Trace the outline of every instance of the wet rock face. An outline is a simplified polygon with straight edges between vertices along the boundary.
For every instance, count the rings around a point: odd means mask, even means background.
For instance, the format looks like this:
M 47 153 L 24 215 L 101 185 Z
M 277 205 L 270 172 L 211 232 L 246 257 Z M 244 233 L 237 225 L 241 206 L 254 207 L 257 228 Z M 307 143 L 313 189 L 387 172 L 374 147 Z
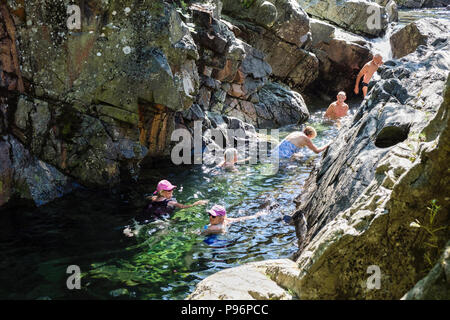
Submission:
M 405 8 L 415 8 L 413 9 L 420 8 L 429 8 L 440 7 L 444 7 L 448 5 L 448 1 L 446 0 L 396 0 L 396 1 L 400 7 Z
M 13 195 L 19 198 L 32 199 L 38 204 L 42 204 L 71 190 L 71 177 L 82 185 L 96 187 L 114 186 L 125 179 L 135 179 L 139 169 L 139 162 L 146 157 L 169 156 L 170 133 L 175 127 L 174 112 L 189 109 L 195 98 L 200 83 L 195 61 L 199 58 L 196 46 L 188 29 L 173 6 L 161 1 L 137 1 L 113 2 L 84 1 L 77 11 L 68 11 L 68 3 L 49 0 L 45 1 L 10 1 L 0 5 L 0 86 L 2 92 L 2 106 L 1 129 L 3 137 L 9 137 L 1 149 L 13 159 L 2 167 L 2 175 L 9 186 L 9 191 L 1 191 L 2 205 Z M 18 170 L 14 159 L 26 159 L 28 170 Z M 70 15 L 76 16 L 79 12 L 79 25 L 71 26 Z M 46 165 L 54 179 L 45 179 Z M 32 171 L 40 182 L 28 178 Z
M 309 85 L 307 89 L 334 97 L 340 91 L 345 91 L 350 97 L 353 93 L 354 85 L 357 75 L 366 62 L 371 60 L 373 56 L 370 49 L 370 45 L 364 38 L 357 36 L 351 34 L 328 23 L 315 19 L 311 19 L 311 23 L 312 43 L 311 50 L 317 57 L 319 61 L 319 72 L 318 79 Z
M 299 0 L 298 2 L 300 5 L 306 12 L 314 17 L 329 21 L 349 31 L 370 36 L 380 36 L 386 30 L 388 22 L 388 16 L 384 7 L 374 2 L 360 1 L 317 0 Z
M 276 17 L 270 25 L 264 24 L 255 19 L 251 13 L 259 8 L 261 1 L 256 1 L 249 8 L 242 7 L 241 1 L 229 0 L 224 2 L 223 12 L 228 16 L 223 18 L 230 22 L 238 32 L 238 37 L 253 47 L 263 52 L 265 56 L 265 60 L 272 68 L 271 77 L 275 79 L 280 80 L 301 91 L 309 84 L 317 78 L 319 62 L 315 55 L 307 50 L 310 46 L 311 38 L 309 22 L 309 18 L 305 11 L 300 7 L 296 1 L 288 0 L 283 0 L 271 1 L 277 13 Z
M 259 128 L 272 128 L 277 126 L 305 121 L 310 116 L 301 96 L 289 89 L 281 89 L 281 86 L 268 80 L 276 74 L 277 66 L 272 66 L 271 57 L 254 42 L 249 43 L 240 24 L 235 25 L 230 22 L 216 19 L 208 8 L 199 4 L 191 6 L 193 21 L 196 26 L 194 36 L 199 52 L 200 87 L 193 113 L 198 113 L 197 106 L 201 108 L 203 112 L 228 117 L 237 118 Z M 242 2 L 224 2 L 223 12 L 230 12 L 247 17 L 245 12 L 241 14 L 233 9 L 235 5 L 242 9 Z M 286 36 L 292 25 L 288 23 L 283 25 Z M 285 12 L 293 8 L 291 3 L 287 2 Z M 205 116 L 205 123 L 208 123 L 208 116 Z M 278 22 L 273 24 L 273 29 Z
M 402 300 L 448 300 L 450 296 L 450 242 L 448 242 L 441 257 L 432 270 L 409 291 L 402 297 Z
M 439 20 L 431 18 L 424 18 L 409 24 L 391 35 L 390 41 L 394 58 L 401 58 L 413 52 L 421 45 L 428 45 L 435 41 L 447 41 L 450 36 L 450 23 L 445 20 Z
M 251 263 L 235 268 L 223 270 L 205 279 L 198 284 L 195 291 L 188 296 L 186 300 L 288 300 L 292 300 L 293 296 L 283 289 L 287 287 L 292 287 L 295 282 L 295 278 L 299 271 L 296 265 L 293 261 L 286 259 L 278 259 Z M 277 277 L 280 273 L 282 276 Z
M 449 155 L 448 141 L 449 137 L 450 78 L 449 42 L 435 42 L 402 59 L 386 63 L 379 71 L 381 78 L 371 89 L 351 123 L 343 128 L 318 167 L 314 170 L 297 200 L 299 205 L 294 217 L 300 249 L 296 256 L 301 273 L 299 283 L 300 298 L 311 299 L 399 299 L 424 277 L 425 264 L 423 239 L 409 224 L 416 219 L 424 223 L 428 218 L 428 207 L 433 198 L 443 207 L 436 223 L 440 226 L 448 225 L 449 204 L 444 195 L 449 193 L 448 180 L 442 166 Z M 367 284 L 369 276 L 368 267 L 375 265 L 381 269 L 381 289 L 371 290 Z M 448 233 L 444 232 L 437 235 L 441 245 L 447 241 Z

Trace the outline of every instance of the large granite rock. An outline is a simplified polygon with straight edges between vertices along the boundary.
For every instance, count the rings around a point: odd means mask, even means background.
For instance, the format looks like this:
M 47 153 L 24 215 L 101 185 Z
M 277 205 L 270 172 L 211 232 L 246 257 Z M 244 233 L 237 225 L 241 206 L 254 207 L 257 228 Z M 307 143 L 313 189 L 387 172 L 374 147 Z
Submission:
M 80 6 L 80 26 L 70 27 L 68 9 L 69 1 L 9 1 L 0 5 L 0 87 L 6 99 L 1 130 L 21 142 L 10 146 L 10 152 L 23 153 L 19 146 L 26 148 L 34 167 L 40 166 L 41 162 L 83 185 L 95 187 L 111 187 L 125 180 L 136 178 L 141 161 L 147 157 L 168 157 L 170 153 L 170 136 L 175 127 L 175 112 L 188 109 L 196 98 L 200 80 L 196 65 L 199 55 L 190 31 L 173 5 L 163 1 L 84 1 Z M 44 197 L 37 204 L 49 200 Z
M 224 113 L 230 116 L 236 117 L 254 125 L 256 128 L 276 128 L 290 124 L 297 123 L 304 123 L 309 117 L 309 113 L 306 105 L 301 95 L 279 84 L 269 82 L 262 87 L 258 92 L 258 102 L 253 103 L 249 101 L 245 101 L 235 98 L 228 98 L 225 102 L 226 106 Z
M 269 81 L 269 77 L 273 76 L 273 68 L 268 62 L 268 56 L 261 50 L 252 46 L 235 35 L 236 27 L 229 22 L 216 19 L 207 7 L 196 4 L 191 7 L 193 20 L 196 26 L 194 39 L 198 45 L 200 56 L 199 62 L 201 73 L 200 88 L 196 103 L 202 110 L 240 119 L 258 128 L 268 128 L 305 121 L 310 116 L 300 94 Z M 222 46 L 210 44 L 217 39 L 223 39 Z M 206 36 L 210 41 L 201 40 Z M 288 23 L 284 30 L 289 30 Z
M 399 6 L 403 8 L 411 8 L 415 9 L 420 8 L 425 8 L 444 7 L 449 5 L 449 4 L 448 0 L 396 0 Z
M 224 17 L 236 32 L 239 38 L 243 39 L 248 44 L 264 53 L 266 62 L 272 67 L 272 77 L 285 83 L 301 91 L 309 84 L 317 78 L 319 62 L 315 55 L 307 50 L 310 46 L 311 40 L 309 23 L 309 19 L 307 15 L 295 1 L 287 0 L 272 1 L 277 11 L 277 18 L 270 27 L 262 24 L 249 17 L 245 10 L 237 10 L 242 4 L 236 0 L 230 0 L 224 3 L 224 13 L 228 15 Z
M 448 300 L 450 297 L 450 241 L 446 246 L 444 252 L 439 260 L 426 277 L 421 280 L 407 293 L 402 298 L 402 300 Z
M 221 271 L 201 281 L 196 287 L 195 291 L 188 296 L 186 300 L 290 300 L 294 297 L 284 289 L 294 286 L 295 280 L 299 271 L 296 265 L 293 261 L 286 259 L 270 260 L 251 263 L 238 267 Z
M 430 44 L 434 41 L 448 41 L 450 34 L 450 22 L 446 20 L 440 20 L 432 18 L 424 18 L 409 24 L 392 34 L 390 41 L 394 58 L 400 58 L 414 52 L 418 46 Z
M 325 22 L 315 19 L 311 19 L 312 46 L 311 50 L 319 60 L 319 74 L 318 79 L 309 85 L 308 89 L 315 92 L 319 91 L 323 94 L 334 97 L 340 91 L 345 91 L 349 97 L 353 94 L 353 89 L 357 75 L 366 62 L 372 60 L 371 44 L 362 37 L 352 34 Z
M 306 12 L 314 17 L 329 21 L 349 31 L 370 36 L 379 36 L 383 34 L 387 27 L 389 18 L 384 7 L 374 2 L 354 0 L 350 1 L 328 0 L 298 0 L 299 4 Z
M 424 256 L 431 249 L 425 245 L 428 236 L 422 229 L 412 228 L 411 222 L 417 220 L 424 224 L 429 221 L 430 203 L 433 199 L 441 206 L 434 220 L 434 228 L 441 228 L 433 242 L 444 249 L 448 240 L 449 210 L 448 194 L 450 190 L 447 166 L 449 153 L 450 59 L 447 54 L 450 43 L 437 42 L 399 61 L 390 61 L 380 68 L 380 79 L 371 90 L 351 122 L 342 128 L 319 165 L 311 174 L 297 200 L 298 208 L 293 217 L 299 242 L 299 250 L 295 256 L 297 267 L 284 268 L 282 261 L 269 262 L 280 266 L 274 274 L 263 268 L 264 273 L 290 293 L 301 299 L 400 299 L 429 271 Z M 250 299 L 249 287 L 262 280 L 255 272 L 255 265 L 247 265 L 223 271 L 202 281 L 190 298 Z M 447 291 L 440 291 L 443 295 L 434 295 L 436 288 L 448 287 L 447 248 L 443 257 L 423 282 L 419 283 L 406 297 L 437 297 L 448 300 Z M 271 295 L 281 297 L 279 287 L 265 286 L 263 298 Z M 231 296 L 225 294 L 230 291 L 229 284 L 235 283 L 237 278 L 242 284 L 243 292 L 234 287 Z M 243 272 L 247 268 L 254 272 Z M 283 279 L 290 279 L 282 284 Z
M 371 299 L 399 299 L 421 279 L 425 268 L 423 240 L 409 224 L 416 219 L 424 221 L 428 218 L 428 207 L 432 199 L 436 199 L 442 206 L 441 214 L 437 216 L 437 225 L 442 226 L 448 225 L 448 201 L 444 196 L 449 193 L 448 178 L 444 164 L 448 155 L 450 91 L 448 42 L 440 42 L 408 56 L 404 61 L 387 63 L 380 72 L 381 79 L 373 88 L 350 124 L 341 131 L 320 165 L 308 178 L 301 196 L 297 199 L 299 206 L 294 218 L 299 244 L 297 262 L 302 271 L 299 292 L 300 298 L 313 299 L 346 299 L 350 298 Z M 368 268 L 374 265 L 381 269 L 381 287 L 377 290 L 372 290 L 367 286 Z M 447 242 L 448 233 L 438 233 L 439 242 Z
M 39 206 L 49 202 L 70 192 L 79 186 L 71 179 L 66 176 L 54 167 L 40 160 L 34 156 L 16 139 L 10 135 L 6 135 L 1 138 L 0 143 L 0 157 L 1 161 L 0 170 L 0 206 L 4 205 L 11 199 L 23 201 L 28 201 L 33 204 Z

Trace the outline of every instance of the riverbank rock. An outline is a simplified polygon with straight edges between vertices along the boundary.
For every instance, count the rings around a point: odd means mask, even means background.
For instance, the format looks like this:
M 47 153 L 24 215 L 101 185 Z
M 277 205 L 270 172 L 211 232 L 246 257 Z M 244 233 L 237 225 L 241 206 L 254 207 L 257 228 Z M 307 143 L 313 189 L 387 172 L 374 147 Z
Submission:
M 401 8 L 410 8 L 414 9 L 421 8 L 427 8 L 444 7 L 448 5 L 448 1 L 444 0 L 396 0 L 398 4 Z
M 280 259 L 278 260 L 270 260 L 259 262 L 249 263 L 239 267 L 223 270 L 201 281 L 196 287 L 195 291 L 188 296 L 186 300 L 291 300 L 293 297 L 285 289 L 293 286 L 299 271 L 296 265 L 293 261 L 286 259 Z
M 313 53 L 308 51 L 311 41 L 309 22 L 308 16 L 296 2 L 291 0 L 282 0 L 274 1 L 273 4 L 277 10 L 277 18 L 270 27 L 259 23 L 249 17 L 245 10 L 238 10 L 242 4 L 238 1 L 231 0 L 224 3 L 224 14 L 223 19 L 227 21 L 233 30 L 239 30 L 237 36 L 256 49 L 264 53 L 266 62 L 272 67 L 271 77 L 288 84 L 292 87 L 301 91 L 309 84 L 317 78 L 318 74 L 318 60 Z
M 189 29 L 173 6 L 165 2 L 143 2 L 130 0 L 123 2 L 112 1 L 108 2 L 85 1 L 81 6 L 69 7 L 63 3 L 33 1 L 1 3 L 0 38 L 0 85 L 6 99 L 2 131 L 16 138 L 39 166 L 41 162 L 83 185 L 97 188 L 114 186 L 123 181 L 136 179 L 140 163 L 145 158 L 170 157 L 170 136 L 175 127 L 175 113 L 189 108 L 195 100 L 200 82 L 196 62 L 200 58 Z
M 319 72 L 318 79 L 309 85 L 308 89 L 315 92 L 319 91 L 323 94 L 333 97 L 340 91 L 345 91 L 348 96 L 352 96 L 357 75 L 366 62 L 372 60 L 371 45 L 364 38 L 347 32 L 328 23 L 315 19 L 311 19 L 312 46 L 311 50 L 319 60 Z
M 268 60 L 268 56 L 261 50 L 244 41 L 236 36 L 235 32 L 242 36 L 242 30 L 236 31 L 238 27 L 227 21 L 215 19 L 205 7 L 196 4 L 191 6 L 193 21 L 196 26 L 194 38 L 199 49 L 200 57 L 199 61 L 200 77 L 201 81 L 196 103 L 203 111 L 240 119 L 257 128 L 272 128 L 277 126 L 306 121 L 309 115 L 302 98 L 299 94 L 287 88 L 282 89 L 280 85 L 270 82 L 268 78 L 273 77 L 273 69 Z M 202 41 L 202 35 L 208 34 L 209 39 L 223 39 L 223 49 L 218 49 L 218 46 L 208 44 L 208 41 Z M 234 10 L 234 5 L 241 9 L 242 3 L 224 2 L 224 10 Z M 289 37 L 290 24 L 286 24 L 283 28 L 285 37 Z M 295 8 L 292 3 L 287 2 L 289 8 Z M 280 99 L 280 95 L 285 97 Z
M 276 128 L 290 124 L 297 123 L 304 123 L 309 117 L 309 112 L 305 103 L 301 95 L 279 84 L 268 82 L 258 92 L 258 101 L 254 103 L 233 98 L 228 98 L 225 102 L 226 106 L 224 110 L 224 114 L 236 117 L 245 121 L 253 125 L 258 128 Z
M 450 296 L 450 241 L 446 246 L 444 252 L 439 260 L 426 277 L 421 280 L 406 294 L 402 298 L 402 300 L 448 300 Z
M 307 13 L 314 17 L 329 21 L 349 31 L 374 37 L 382 35 L 386 30 L 388 23 L 388 16 L 384 7 L 374 2 L 360 1 L 317 0 L 299 0 L 298 3 Z
M 419 45 L 427 45 L 434 41 L 447 41 L 450 37 L 450 22 L 444 20 L 440 20 L 432 18 L 424 18 L 411 23 L 391 35 L 390 41 L 394 58 L 400 58 L 415 51 Z
M 1 161 L 0 170 L 0 175 L 1 179 L 0 186 L 0 206 L 7 204 L 11 199 L 20 202 L 40 206 L 73 191 L 79 185 L 52 166 L 40 160 L 34 156 L 16 139 L 13 136 L 7 135 L 0 140 L 0 157 Z
M 433 227 L 441 229 L 435 233 L 437 246 L 443 249 L 448 241 L 449 209 L 449 179 L 447 171 L 450 133 L 450 58 L 448 54 L 450 44 L 446 42 L 436 42 L 404 59 L 387 62 L 380 70 L 380 79 L 371 90 L 351 122 L 342 128 L 319 165 L 315 168 L 306 182 L 302 193 L 296 200 L 298 206 L 293 218 L 298 240 L 299 250 L 294 256 L 296 265 L 293 272 L 282 271 L 271 276 L 272 280 L 277 282 L 289 275 L 289 282 L 280 286 L 299 299 L 400 299 L 420 280 L 429 272 L 425 255 L 438 262 L 438 251 L 424 244 L 430 238 L 422 228 L 414 228 L 414 223 L 427 225 L 433 203 L 438 205 Z M 226 279 L 231 276 L 244 282 L 244 290 L 260 278 L 240 272 L 248 265 L 223 271 L 226 276 L 222 280 L 220 272 L 205 279 L 199 284 L 191 297 L 203 297 L 201 292 L 213 292 L 212 297 L 234 298 L 225 295 L 228 291 Z M 440 261 L 440 269 L 431 271 L 429 279 L 441 286 L 447 266 Z M 213 282 L 225 284 L 213 287 Z M 277 287 L 273 292 L 279 295 Z
M 449 154 L 448 142 L 450 138 L 449 124 L 450 92 L 448 42 L 439 42 L 409 56 L 401 61 L 387 63 L 380 72 L 381 80 L 376 83 L 351 123 L 340 131 L 334 143 L 329 149 L 320 166 L 315 169 L 305 184 L 304 190 L 297 200 L 299 205 L 294 217 L 299 246 L 296 260 L 302 270 L 298 297 L 305 299 L 399 299 L 423 277 L 426 269 L 424 255 L 427 251 L 425 244 L 426 235 L 409 226 L 415 219 L 426 224 L 429 212 L 427 208 L 434 198 L 442 207 L 435 223 L 440 226 L 449 226 L 448 176 L 444 164 Z M 376 290 L 369 284 L 374 268 L 379 270 L 380 288 Z M 437 235 L 440 246 L 447 241 L 448 234 L 445 230 Z

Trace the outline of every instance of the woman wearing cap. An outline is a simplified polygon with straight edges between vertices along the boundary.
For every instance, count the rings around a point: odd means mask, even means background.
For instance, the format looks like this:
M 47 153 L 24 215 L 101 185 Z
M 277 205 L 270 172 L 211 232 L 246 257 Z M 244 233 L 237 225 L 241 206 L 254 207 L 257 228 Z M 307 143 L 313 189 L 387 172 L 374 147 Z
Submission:
M 206 200 L 200 200 L 195 202 L 191 205 L 185 205 L 177 202 L 173 197 L 173 190 L 177 187 L 171 184 L 168 180 L 163 180 L 158 183 L 157 188 L 153 196 L 147 197 L 147 199 L 151 201 L 144 210 L 142 214 L 135 219 L 141 223 L 147 223 L 159 219 L 169 218 L 171 216 L 175 209 L 179 208 L 181 209 L 188 208 L 199 205 L 204 205 L 209 202 Z M 137 234 L 137 231 L 131 231 L 130 227 L 126 227 L 123 231 L 125 235 L 131 237 Z
M 222 206 L 218 205 L 214 205 L 210 210 L 208 210 L 210 224 L 205 226 L 201 233 L 206 234 L 222 233 L 226 232 L 227 225 L 236 222 L 245 221 L 243 220 L 253 219 L 268 213 L 267 211 L 261 211 L 251 216 L 247 216 L 236 218 L 228 218 L 226 215 L 226 209 Z

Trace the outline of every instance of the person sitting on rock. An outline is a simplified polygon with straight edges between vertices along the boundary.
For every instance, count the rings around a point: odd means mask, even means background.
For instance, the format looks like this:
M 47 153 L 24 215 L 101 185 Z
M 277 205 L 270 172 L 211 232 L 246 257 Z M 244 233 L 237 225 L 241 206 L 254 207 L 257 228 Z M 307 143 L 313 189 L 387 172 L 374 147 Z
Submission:
M 354 90 L 355 94 L 359 94 L 359 84 L 361 81 L 363 96 L 365 97 L 367 93 L 368 88 L 368 84 L 373 75 L 377 70 L 383 63 L 383 62 L 382 58 L 380 54 L 376 54 L 373 58 L 372 60 L 365 64 L 363 68 L 360 71 L 357 77 Z
M 316 131 L 312 126 L 308 126 L 302 131 L 304 132 L 296 131 L 291 133 L 277 146 L 272 150 L 272 155 L 277 152 L 280 159 L 289 159 L 293 157 L 295 158 L 304 156 L 300 152 L 303 147 L 307 147 L 308 148 L 317 154 L 327 149 L 328 145 L 319 148 L 314 145 L 312 141 L 317 135 Z
M 208 235 L 209 234 L 214 234 L 225 233 L 227 230 L 227 226 L 233 223 L 251 219 L 254 219 L 264 215 L 268 214 L 268 211 L 264 210 L 259 212 L 254 215 L 235 218 L 228 218 L 227 215 L 226 210 L 223 206 L 219 205 L 214 205 L 211 209 L 207 211 L 209 215 L 209 224 L 205 226 L 203 230 L 202 229 L 202 234 Z
M 249 160 L 250 158 L 245 159 L 241 160 L 238 160 L 238 153 L 237 149 L 233 148 L 227 148 L 224 153 L 224 161 L 218 166 L 226 170 L 237 171 L 235 164 L 242 163 Z
M 337 101 L 333 102 L 328 108 L 325 113 L 324 117 L 332 120 L 336 120 L 337 122 L 337 126 L 340 127 L 340 118 L 346 116 L 349 109 L 348 105 L 344 102 L 346 99 L 346 92 L 342 91 L 338 93 L 337 97 Z
M 188 208 L 199 205 L 204 205 L 208 203 L 208 200 L 201 200 L 197 201 L 191 205 L 185 205 L 177 202 L 175 198 L 173 198 L 173 191 L 176 187 L 167 180 L 161 180 L 158 184 L 153 196 L 146 197 L 150 202 L 141 214 L 135 220 L 143 225 L 158 219 L 164 219 L 169 218 L 177 208 L 181 209 Z M 136 236 L 139 230 L 132 230 L 130 226 L 127 226 L 123 232 L 126 236 L 131 237 Z

